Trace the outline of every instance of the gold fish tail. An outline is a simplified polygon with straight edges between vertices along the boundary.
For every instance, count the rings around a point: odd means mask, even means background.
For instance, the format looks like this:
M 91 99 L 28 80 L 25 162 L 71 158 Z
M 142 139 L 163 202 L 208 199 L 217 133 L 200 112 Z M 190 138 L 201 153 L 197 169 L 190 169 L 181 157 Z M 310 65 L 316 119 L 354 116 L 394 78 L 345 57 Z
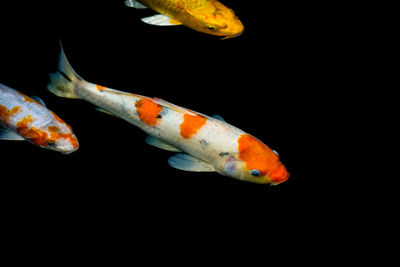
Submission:
M 85 81 L 73 70 L 66 57 L 62 47 L 61 42 L 60 43 L 61 51 L 60 53 L 57 72 L 50 74 L 50 82 L 47 87 L 48 90 L 58 96 L 68 98 L 80 98 L 75 92 L 77 82 Z

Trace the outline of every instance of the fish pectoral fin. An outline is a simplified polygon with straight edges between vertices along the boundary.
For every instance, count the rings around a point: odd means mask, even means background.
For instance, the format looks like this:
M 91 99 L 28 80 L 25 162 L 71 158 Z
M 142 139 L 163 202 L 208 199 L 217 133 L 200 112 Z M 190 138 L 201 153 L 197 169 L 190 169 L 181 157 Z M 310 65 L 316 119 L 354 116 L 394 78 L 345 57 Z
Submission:
M 181 150 L 160 140 L 156 138 L 149 135 L 148 135 L 145 140 L 146 143 L 153 146 L 157 147 L 164 150 L 175 152 L 181 152 Z
M 141 19 L 143 22 L 148 24 L 160 26 L 173 26 L 182 24 L 182 23 L 165 15 L 159 14 L 148 17 L 145 17 Z
M 138 9 L 147 9 L 148 7 L 144 5 L 137 1 L 133 0 L 126 0 L 125 3 L 126 6 Z
M 215 171 L 214 167 L 210 164 L 187 154 L 181 153 L 171 156 L 168 160 L 169 165 L 172 167 L 180 170 L 196 172 L 213 172 Z
M 17 141 L 21 141 L 25 140 L 25 139 L 16 133 L 10 130 L 4 128 L 0 126 L 0 140 L 8 140 Z

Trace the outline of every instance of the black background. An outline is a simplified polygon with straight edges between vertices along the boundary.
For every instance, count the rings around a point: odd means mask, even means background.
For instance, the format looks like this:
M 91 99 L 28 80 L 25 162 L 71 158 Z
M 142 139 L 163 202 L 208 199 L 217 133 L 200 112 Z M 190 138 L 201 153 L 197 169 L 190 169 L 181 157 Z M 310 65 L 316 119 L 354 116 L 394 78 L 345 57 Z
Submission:
M 288 246 L 300 246 L 315 226 L 322 226 L 319 239 L 331 234 L 323 225 L 326 221 L 339 220 L 330 215 L 337 209 L 331 190 L 338 181 L 334 169 L 324 169 L 324 152 L 333 148 L 330 141 L 335 128 L 325 122 L 335 122 L 335 116 L 325 112 L 334 99 L 333 89 L 338 90 L 335 75 L 341 75 L 331 64 L 342 44 L 333 38 L 335 31 L 330 24 L 321 23 L 321 18 L 330 14 L 329 6 L 321 6 L 317 15 L 310 8 L 313 4 L 261 1 L 256 2 L 226 0 L 225 4 L 235 10 L 245 27 L 245 32 L 239 37 L 223 40 L 218 37 L 199 33 L 185 27 L 159 27 L 143 24 L 139 18 L 155 14 L 150 10 L 138 10 L 125 7 L 122 1 L 97 2 L 93 5 L 82 1 L 66 1 L 46 4 L 26 3 L 2 9 L 12 15 L 2 18 L 1 63 L 1 82 L 28 95 L 37 95 L 44 100 L 48 108 L 57 114 L 73 128 L 80 142 L 80 149 L 68 156 L 36 147 L 26 142 L 1 142 L 1 179 L 4 203 L 10 214 L 31 222 L 49 218 L 45 225 L 49 227 L 59 227 L 72 234 L 74 228 L 96 235 L 100 229 L 107 230 L 99 236 L 110 235 L 110 228 L 117 235 L 135 236 L 138 230 L 171 238 L 178 234 L 198 235 L 205 229 L 214 230 L 228 238 L 257 236 L 262 240 L 289 232 L 300 236 L 294 240 L 280 240 L 280 244 L 268 249 L 281 251 Z M 213 173 L 195 173 L 176 170 L 168 166 L 167 160 L 171 153 L 144 144 L 145 133 L 124 121 L 96 111 L 90 103 L 80 100 L 59 98 L 46 90 L 49 74 L 55 71 L 59 52 L 59 38 L 71 64 L 78 74 L 88 81 L 116 89 L 164 99 L 175 104 L 209 115 L 219 114 L 228 122 L 255 136 L 280 153 L 283 162 L 291 174 L 289 180 L 274 187 L 243 182 Z

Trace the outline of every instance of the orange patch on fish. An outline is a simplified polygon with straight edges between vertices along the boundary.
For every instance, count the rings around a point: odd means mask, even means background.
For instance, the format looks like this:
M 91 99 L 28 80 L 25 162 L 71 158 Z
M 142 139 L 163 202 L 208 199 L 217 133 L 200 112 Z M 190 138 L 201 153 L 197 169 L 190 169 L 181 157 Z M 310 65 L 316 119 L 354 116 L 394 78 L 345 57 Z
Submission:
M 37 104 L 42 105 L 42 104 L 31 98 L 22 93 L 17 91 L 16 93 L 24 97 L 24 102 L 32 103 L 36 103 Z
M 67 124 L 58 116 L 53 112 L 50 113 L 53 115 L 54 119 L 61 123 L 65 125 L 72 131 L 72 128 Z
M 57 133 L 61 130 L 56 126 L 50 126 L 49 125 L 48 130 L 53 133 Z
M 21 107 L 20 106 L 16 106 L 14 107 L 10 110 L 6 107 L 2 105 L 0 105 L 0 121 L 2 122 L 7 126 L 9 125 L 9 121 L 12 116 L 20 112 L 21 111 Z
M 35 119 L 32 118 L 30 114 L 26 116 L 17 123 L 17 132 L 22 136 L 38 146 L 47 147 L 49 142 L 54 142 L 61 138 L 67 139 L 72 145 L 75 150 L 79 145 L 77 140 L 73 133 L 61 133 L 59 128 L 56 126 L 47 126 L 48 132 L 38 129 L 30 125 Z M 63 121 L 57 117 L 56 116 L 56 120 Z
M 47 134 L 33 127 L 28 126 L 36 119 L 32 119 L 31 115 L 27 115 L 16 124 L 17 128 L 16 128 L 18 133 L 25 138 L 38 145 L 43 145 L 45 142 L 47 138 Z
M 99 91 L 103 91 L 106 87 L 100 85 L 96 85 L 97 90 Z
M 157 123 L 160 118 L 160 114 L 162 110 L 162 106 L 148 99 L 143 98 L 135 103 L 135 106 L 137 110 L 139 118 L 140 118 L 142 122 L 143 122 L 149 126 L 153 126 L 157 124 Z
M 181 136 L 185 139 L 187 139 L 191 137 L 195 134 L 196 134 L 199 129 L 206 123 L 207 119 L 204 117 L 200 115 L 196 115 L 184 114 L 183 117 L 184 121 L 181 123 L 180 128 L 180 132 Z
M 239 137 L 238 142 L 239 158 L 245 162 L 248 170 L 258 169 L 263 176 L 268 175 L 272 182 L 276 183 L 280 183 L 287 180 L 289 176 L 289 174 L 286 169 L 280 161 L 278 156 L 267 146 L 263 143 L 257 139 L 247 134 L 244 134 Z
M 50 141 L 55 141 L 61 138 L 67 139 L 71 145 L 72 145 L 74 149 L 78 148 L 79 144 L 76 137 L 72 134 L 74 133 L 66 133 L 54 132 L 50 131 L 50 137 L 48 137 L 47 141 L 52 140 Z M 52 127 L 51 125 L 49 128 Z

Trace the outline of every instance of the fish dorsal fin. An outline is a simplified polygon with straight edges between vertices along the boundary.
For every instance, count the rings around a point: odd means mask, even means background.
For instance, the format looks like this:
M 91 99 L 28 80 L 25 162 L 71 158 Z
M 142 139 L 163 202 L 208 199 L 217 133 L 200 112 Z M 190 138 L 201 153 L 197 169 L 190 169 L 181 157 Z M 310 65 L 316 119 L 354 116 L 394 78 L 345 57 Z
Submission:
M 0 140 L 6 140 L 21 141 L 25 140 L 25 139 L 16 133 L 12 131 L 7 129 L 0 126 Z
M 222 116 L 216 114 L 211 117 L 213 118 L 219 120 L 223 122 L 226 122 L 223 118 Z
M 182 23 L 165 15 L 159 14 L 151 16 L 142 18 L 141 20 L 145 23 L 153 25 L 162 26 L 172 26 L 181 25 Z
M 167 159 L 170 166 L 177 169 L 186 171 L 199 172 L 213 172 L 215 171 L 214 167 L 210 164 L 187 154 L 181 153 L 179 153 Z
M 149 135 L 148 135 L 145 140 L 146 143 L 153 146 L 157 147 L 164 150 L 176 152 L 181 152 L 181 150 L 158 139 Z
M 117 115 L 109 111 L 102 108 L 95 108 L 96 110 L 101 112 L 112 116 L 120 119 L 122 118 Z
M 177 112 L 183 113 L 187 113 L 192 115 L 196 115 L 197 114 L 189 110 L 176 105 L 166 101 L 160 98 L 152 98 L 153 101 L 158 104 L 162 106 L 164 106 L 168 108 Z
M 142 4 L 137 1 L 133 0 L 126 0 L 125 3 L 126 6 L 138 9 L 147 9 L 148 7 Z
M 46 107 L 46 104 L 45 103 L 40 97 L 36 96 L 31 96 L 31 98 L 39 103 L 43 106 Z

